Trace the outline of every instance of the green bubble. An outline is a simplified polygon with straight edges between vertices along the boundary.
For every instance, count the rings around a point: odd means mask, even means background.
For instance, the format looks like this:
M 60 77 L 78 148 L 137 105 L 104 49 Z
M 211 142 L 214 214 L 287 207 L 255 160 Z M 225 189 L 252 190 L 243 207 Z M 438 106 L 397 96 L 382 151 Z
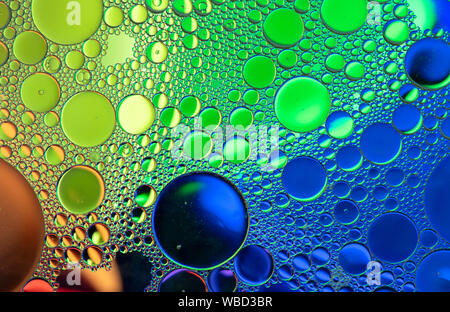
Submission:
M 96 57 L 100 54 L 101 50 L 101 48 L 100 43 L 96 40 L 90 39 L 92 40 L 87 40 L 83 45 L 83 52 L 87 57 L 91 58 Z
M 339 114 L 339 117 L 334 119 L 333 120 L 329 122 L 327 120 L 327 131 L 330 136 L 337 139 L 343 139 L 349 137 L 353 131 L 354 127 L 354 122 L 352 118 L 349 114 Z
M 191 117 L 195 116 L 200 112 L 201 106 L 200 100 L 197 97 L 193 96 L 187 96 L 182 99 L 180 103 L 180 110 L 183 115 L 187 117 Z
M 100 25 L 103 14 L 103 1 L 99 0 L 32 0 L 32 15 L 34 23 L 41 33 L 47 38 L 56 43 L 66 45 L 79 43 L 87 39 L 96 32 Z
M 326 59 L 325 64 L 327 69 L 332 72 L 338 72 L 342 70 L 345 66 L 345 61 L 344 57 L 339 54 L 333 53 L 334 54 L 330 54 Z
M 400 45 L 407 41 L 409 37 L 410 32 L 408 27 L 406 23 L 403 21 L 398 20 L 394 20 L 386 24 L 384 28 L 383 34 L 386 41 L 391 44 L 394 45 Z
M 306 13 L 310 8 L 310 4 L 309 0 L 295 0 L 294 4 L 294 8 L 297 12 L 302 13 Z
M 361 63 L 354 61 L 355 62 L 351 62 L 346 65 L 344 72 L 347 78 L 351 80 L 358 80 L 364 77 L 365 70 L 364 66 Z
M 65 155 L 63 148 L 57 145 L 53 145 L 49 147 L 48 147 L 45 153 L 45 158 L 48 163 L 52 165 L 58 165 L 64 161 Z
M 273 45 L 277 47 L 290 47 L 296 44 L 302 37 L 304 30 L 304 26 L 303 21 L 300 15 L 294 11 L 286 8 L 282 8 L 271 12 L 266 18 L 264 22 L 263 27 L 264 34 L 267 40 Z
M 107 25 L 111 27 L 117 27 L 121 25 L 124 19 L 124 15 L 122 9 L 118 7 L 109 7 L 105 12 L 104 16 L 104 20 Z
M 331 100 L 329 92 L 321 83 L 314 79 L 306 77 L 296 77 L 284 83 L 277 92 L 274 106 L 276 115 L 281 124 L 291 131 L 298 132 L 308 132 L 317 129 L 325 121 L 329 114 L 331 106 Z
M 77 51 L 70 51 L 66 56 L 65 61 L 67 65 L 70 69 L 80 69 L 83 65 L 85 60 L 84 56 L 81 52 Z
M 61 67 L 61 62 L 59 58 L 55 56 L 48 56 L 43 62 L 43 66 L 45 71 L 52 74 L 57 73 Z
M 152 187 L 148 185 L 143 185 L 138 188 L 135 193 L 135 200 L 138 206 L 139 206 L 144 208 L 149 207 L 155 202 L 156 198 L 156 192 L 153 187 Z
M 146 54 L 149 60 L 157 64 L 161 63 L 166 60 L 166 59 L 168 55 L 168 50 L 165 44 L 161 42 L 154 42 L 149 45 L 146 50 Z
M 259 101 L 259 95 L 258 91 L 252 89 L 245 91 L 243 98 L 244 102 L 250 105 L 254 105 L 258 103 Z
M 280 52 L 277 59 L 279 64 L 284 68 L 291 68 L 295 66 L 298 60 L 297 54 L 294 51 L 290 50 L 284 50 Z
M 145 22 L 148 16 L 148 12 L 146 8 L 142 5 L 136 5 L 131 9 L 129 14 L 132 21 L 137 24 L 140 24 Z M 152 1 L 154 0 L 149 0 Z
M 141 95 L 130 95 L 123 99 L 119 104 L 117 111 L 117 119 L 119 124 L 122 129 L 128 133 L 133 134 L 140 134 L 146 132 L 153 124 L 156 116 L 156 112 L 154 107 L 150 100 L 145 97 Z
M 145 2 L 150 11 L 151 11 L 154 13 L 160 13 L 164 11 L 168 6 L 169 0 L 145 0 Z
M 193 4 L 192 4 L 191 0 L 174 0 L 173 3 L 173 7 L 174 13 L 178 15 L 183 17 L 188 15 L 192 12 L 193 8 Z
M 48 112 L 44 117 L 44 122 L 47 127 L 52 127 L 56 126 L 59 122 L 59 116 L 54 112 Z
M 103 143 L 110 137 L 114 130 L 116 121 L 114 109 L 108 99 L 101 94 L 96 92 L 86 91 L 77 94 L 71 97 L 65 104 L 61 113 L 61 122 L 62 128 L 66 136 L 74 143 L 82 147 L 91 147 L 99 145 Z
M 64 208 L 68 211 L 75 214 L 86 214 L 97 208 L 103 200 L 105 191 L 105 187 L 104 182 L 100 174 L 93 168 L 86 166 L 74 166 L 65 172 L 60 179 L 57 186 L 57 197 Z
M 367 4 L 367 0 L 323 0 L 321 8 L 321 16 L 326 27 L 335 33 L 344 34 L 353 33 L 363 26 L 366 21 L 368 13 Z
M 60 88 L 58 82 L 53 77 L 48 74 L 44 73 L 36 73 L 26 78 L 22 85 L 20 90 L 22 101 L 26 107 L 33 111 L 40 112 L 46 112 L 54 108 L 58 102 L 60 97 Z
M 235 128 L 239 130 L 246 130 L 252 126 L 254 119 L 252 111 L 244 107 L 239 107 L 234 110 L 233 111 L 230 116 L 230 124 Z
M 214 130 L 221 124 L 222 120 L 222 116 L 221 112 L 217 109 L 213 107 L 208 107 L 203 110 L 200 114 L 200 121 L 202 128 L 210 130 Z
M 0 66 L 1 66 L 7 62 L 9 55 L 9 51 L 7 47 L 4 43 L 0 41 Z
M 210 135 L 201 131 L 195 131 L 188 134 L 183 144 L 183 150 L 186 155 L 195 160 L 199 160 L 205 158 L 211 153 L 212 149 L 212 140 Z
M 238 136 L 228 140 L 225 144 L 224 149 L 224 156 L 225 160 L 235 164 L 239 164 L 243 163 L 248 160 L 251 153 L 251 149 L 250 144 L 245 138 Z
M 170 128 L 174 128 L 175 127 L 180 123 L 181 119 L 181 114 L 179 110 L 173 107 L 167 107 L 161 112 L 160 119 L 161 123 L 165 126 Z
M 47 44 L 45 40 L 39 33 L 32 31 L 26 31 L 19 34 L 16 38 L 13 45 L 13 52 L 16 58 L 22 63 L 30 65 L 35 64 L 39 62 L 44 58 L 47 51 Z
M 9 8 L 4 2 L 0 2 L 0 29 L 6 27 L 9 22 L 11 17 L 11 13 Z
M 274 82 L 276 74 L 276 68 L 274 62 L 270 58 L 263 56 L 258 55 L 253 57 L 248 60 L 244 66 L 243 71 L 243 76 L 245 80 L 251 87 L 259 89 L 260 88 L 265 88 Z

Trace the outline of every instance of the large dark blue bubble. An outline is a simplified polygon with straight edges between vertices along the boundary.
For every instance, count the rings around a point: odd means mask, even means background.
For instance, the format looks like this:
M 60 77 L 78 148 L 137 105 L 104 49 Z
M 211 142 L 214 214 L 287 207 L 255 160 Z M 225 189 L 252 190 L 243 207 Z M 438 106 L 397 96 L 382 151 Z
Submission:
M 152 224 L 156 242 L 166 256 L 176 263 L 190 268 L 203 269 L 215 267 L 226 262 L 234 256 L 242 246 L 246 238 L 249 225 L 248 210 L 244 199 L 236 187 L 229 181 L 215 174 L 201 172 L 180 176 L 169 183 L 159 195 L 153 213 Z
M 432 172 L 425 187 L 425 209 L 429 220 L 436 231 L 448 241 L 450 241 L 450 155 L 440 162 Z
M 371 261 L 371 257 L 369 252 L 366 247 L 360 244 L 356 243 L 351 243 L 341 248 L 339 255 L 339 262 L 345 272 L 354 275 L 358 275 L 364 273 L 367 269 L 367 264 Z
M 274 271 L 274 259 L 268 250 L 260 246 L 255 245 L 251 245 L 242 249 L 234 259 L 234 263 L 235 271 L 239 279 L 246 284 L 254 286 L 262 285 L 270 279 Z
M 409 104 L 405 104 L 398 107 L 394 112 L 392 118 L 393 124 L 395 128 L 399 131 L 404 134 L 412 134 L 418 131 L 422 124 L 423 119 L 419 109 L 414 106 Z
M 375 219 L 371 224 L 368 231 L 368 246 L 374 255 L 381 260 L 392 263 L 396 263 L 405 260 L 412 255 L 417 245 L 418 239 L 418 235 L 417 230 L 413 222 L 409 218 L 402 214 L 398 213 L 387 213 Z
M 334 209 L 334 215 L 336 220 L 341 223 L 346 225 L 354 223 L 357 219 L 359 215 L 359 211 L 358 207 L 353 201 L 347 200 L 340 200 L 336 205 Z
M 311 201 L 317 198 L 324 191 L 327 181 L 327 175 L 325 170 L 321 163 L 315 159 L 310 157 L 298 157 L 287 164 L 283 171 L 281 180 L 284 188 L 290 196 L 300 201 Z
M 450 251 L 446 250 L 440 250 L 432 253 L 425 257 L 419 265 L 416 271 L 416 276 L 415 280 L 417 289 L 423 292 L 450 292 Z
M 161 292 L 206 292 L 207 290 L 206 285 L 204 281 L 201 276 L 194 272 L 183 269 L 179 269 L 171 272 L 166 275 L 161 281 L 159 285 L 158 291 Z
M 413 44 L 406 53 L 405 60 L 404 62 L 406 71 L 411 80 L 418 86 L 425 89 L 437 89 L 445 87 L 450 81 L 450 46 L 446 43 L 440 40 L 431 38 L 425 38 Z
M 363 155 L 370 161 L 376 164 L 381 165 L 388 164 L 397 158 L 401 151 L 402 143 L 400 135 L 390 124 L 380 123 L 374 123 L 367 127 L 362 133 L 360 141 L 360 147 Z
M 450 139 L 450 117 L 447 117 L 446 119 L 442 121 L 440 129 L 442 131 L 440 131 L 442 136 L 447 139 Z
M 210 291 L 215 292 L 235 292 L 237 285 L 237 280 L 235 274 L 230 270 L 222 268 L 217 268 L 209 273 L 207 280 L 208 287 Z

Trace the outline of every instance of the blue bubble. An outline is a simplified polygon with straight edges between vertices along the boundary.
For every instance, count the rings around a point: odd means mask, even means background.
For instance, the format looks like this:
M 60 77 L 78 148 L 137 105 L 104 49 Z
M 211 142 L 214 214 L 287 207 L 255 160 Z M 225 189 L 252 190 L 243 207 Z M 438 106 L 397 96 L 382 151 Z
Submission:
M 262 285 L 270 279 L 274 270 L 274 259 L 268 250 L 260 246 L 255 245 L 251 245 L 242 249 L 234 259 L 234 265 L 236 274 L 241 281 L 248 285 L 255 286 Z
M 367 264 L 371 261 L 371 257 L 369 252 L 365 246 L 357 243 L 351 243 L 341 248 L 339 255 L 339 262 L 345 272 L 354 275 L 358 275 L 364 273 L 367 269 Z
M 237 281 L 236 277 L 232 271 L 227 269 L 221 268 L 217 268 L 210 272 L 207 278 L 207 284 L 210 291 L 215 292 L 234 292 L 237 287 Z
M 404 63 L 407 74 L 412 81 L 421 88 L 428 89 L 437 89 L 445 87 L 450 81 L 450 48 L 448 44 L 440 40 L 431 38 L 425 38 L 413 44 L 406 53 Z
M 183 269 L 179 269 L 171 272 L 166 275 L 161 281 L 158 288 L 158 292 L 206 292 L 207 290 L 206 285 L 204 281 L 201 276 L 194 272 Z
M 432 172 L 425 187 L 425 209 L 429 220 L 436 231 L 448 241 L 450 241 L 450 162 L 450 155 L 440 162 Z
M 419 159 L 422 153 L 422 152 L 419 147 L 415 146 L 412 146 L 407 150 L 407 154 L 410 159 L 415 160 Z
M 321 195 L 325 188 L 327 181 L 327 174 L 320 162 L 313 158 L 307 157 L 299 157 L 289 162 L 284 168 L 281 179 L 284 188 L 290 196 L 300 201 L 312 201 Z
M 313 263 L 320 266 L 324 265 L 328 263 L 330 259 L 330 255 L 327 249 L 326 249 L 322 247 L 317 247 L 319 248 L 314 249 L 311 254 L 311 258 Z
M 244 199 L 236 187 L 229 181 L 217 175 L 209 173 L 194 173 L 180 176 L 169 183 L 160 193 L 154 208 L 152 223 L 156 243 L 167 257 L 176 263 L 189 268 L 203 269 L 216 267 L 226 262 L 236 254 L 243 244 L 247 235 L 249 224 L 249 219 L 246 204 Z
M 372 193 L 375 199 L 379 201 L 384 201 L 387 197 L 389 193 L 388 189 L 382 185 L 376 185 Z
M 433 116 L 428 116 L 424 118 L 424 120 L 423 124 L 426 130 L 431 131 L 435 130 L 437 128 L 438 124 L 438 123 L 437 119 Z
M 385 177 L 386 181 L 389 185 L 394 186 L 394 187 L 399 186 L 403 183 L 405 176 L 405 175 L 402 169 L 394 167 L 394 168 L 389 169 L 386 173 Z
M 343 198 L 347 197 L 350 193 L 351 190 L 349 185 L 345 182 L 336 182 L 333 187 L 333 193 L 339 198 Z
M 385 209 L 389 211 L 392 211 L 397 209 L 398 207 L 398 203 L 396 199 L 392 197 L 389 197 L 384 203 Z
M 450 292 L 450 251 L 446 250 L 440 250 L 432 253 L 425 257 L 422 261 L 418 266 L 416 273 L 416 278 L 415 278 L 417 289 L 422 292 Z
M 291 279 L 293 276 L 294 272 L 291 266 L 286 264 L 284 265 L 282 265 L 278 270 L 278 277 L 282 280 L 286 281 Z
M 450 139 L 450 117 L 447 117 L 446 119 L 442 121 L 440 129 L 441 135 L 446 139 Z
M 406 104 L 407 105 L 402 105 L 397 108 L 394 112 L 392 117 L 392 121 L 395 128 L 399 131 L 404 134 L 412 134 L 418 131 L 422 125 L 423 119 L 419 109 L 412 105 Z
M 354 171 L 361 167 L 363 160 L 362 156 L 359 150 L 359 149 L 354 146 L 345 146 L 338 150 L 336 154 L 336 160 L 337 164 L 342 170 L 347 171 Z
M 337 221 L 345 225 L 351 224 L 355 222 L 358 218 L 359 214 L 359 210 L 357 205 L 353 202 L 349 200 L 342 200 L 337 203 L 334 209 L 334 214 Z
M 325 284 L 329 282 L 331 278 L 331 274 L 329 270 L 325 268 L 320 268 L 316 271 L 315 276 L 316 280 L 321 284 Z
M 435 246 L 438 240 L 438 238 L 436 234 L 433 230 L 423 230 L 420 235 L 420 241 L 424 247 L 431 248 Z
M 353 188 L 351 192 L 351 197 L 354 201 L 358 202 L 362 202 L 366 200 L 368 196 L 368 193 L 366 189 L 362 186 L 357 186 Z
M 374 123 L 366 128 L 361 135 L 360 144 L 361 151 L 365 158 L 375 164 L 382 165 L 390 163 L 398 157 L 401 151 L 402 143 L 399 133 L 389 124 L 381 123 Z
M 420 178 L 415 175 L 409 175 L 407 178 L 407 185 L 412 188 L 417 188 L 419 186 L 420 182 Z
M 418 235 L 417 230 L 413 222 L 409 218 L 402 214 L 398 213 L 387 213 L 380 216 L 371 223 L 368 232 L 368 245 L 372 253 L 381 260 L 392 263 L 400 262 L 407 259 L 414 251 L 416 247 L 418 239 Z
M 292 263 L 294 267 L 295 270 L 299 272 L 305 272 L 309 270 L 311 266 L 311 261 L 307 255 L 299 254 L 293 258 Z

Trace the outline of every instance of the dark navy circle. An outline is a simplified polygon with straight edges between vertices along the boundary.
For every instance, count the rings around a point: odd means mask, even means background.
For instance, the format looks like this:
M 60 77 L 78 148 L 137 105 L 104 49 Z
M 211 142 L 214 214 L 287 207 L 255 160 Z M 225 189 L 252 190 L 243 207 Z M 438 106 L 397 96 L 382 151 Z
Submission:
M 341 223 L 346 225 L 354 223 L 358 218 L 359 214 L 359 210 L 357 205 L 352 201 L 348 200 L 340 200 L 336 205 L 334 209 L 334 215 L 337 221 Z
M 336 160 L 337 164 L 342 170 L 347 171 L 355 171 L 361 166 L 363 159 L 359 149 L 354 146 L 350 145 L 351 146 L 345 146 L 338 150 L 336 154 Z
M 153 212 L 152 225 L 156 243 L 167 257 L 176 263 L 189 268 L 204 269 L 218 266 L 230 260 L 239 250 L 245 241 L 249 226 L 249 220 L 247 208 L 244 198 L 239 191 L 232 183 L 218 175 L 210 173 L 200 172 L 177 177 L 166 186 L 159 195 Z
M 394 112 L 392 117 L 392 121 L 395 128 L 400 132 L 404 134 L 412 134 L 418 131 L 422 124 L 423 118 L 421 114 L 419 109 L 413 105 L 409 104 L 405 104 L 398 107 Z
M 378 258 L 386 262 L 395 263 L 405 260 L 410 257 L 416 248 L 418 240 L 418 235 L 417 230 L 413 222 L 403 214 L 390 212 L 382 215 L 375 219 L 371 224 L 368 231 L 368 245 L 372 253 Z
M 227 269 L 221 268 L 217 268 L 210 272 L 207 278 L 207 284 L 210 291 L 215 292 L 234 292 L 237 287 L 237 279 L 233 271 Z
M 239 279 L 247 285 L 256 286 L 266 283 L 271 277 L 274 271 L 274 259 L 268 250 L 260 246 L 255 245 L 251 245 L 242 249 L 234 259 L 234 265 L 235 271 Z
M 204 281 L 201 276 L 194 272 L 183 269 L 179 269 L 171 272 L 166 275 L 161 281 L 158 288 L 158 292 L 206 292 L 207 290 L 206 285 Z

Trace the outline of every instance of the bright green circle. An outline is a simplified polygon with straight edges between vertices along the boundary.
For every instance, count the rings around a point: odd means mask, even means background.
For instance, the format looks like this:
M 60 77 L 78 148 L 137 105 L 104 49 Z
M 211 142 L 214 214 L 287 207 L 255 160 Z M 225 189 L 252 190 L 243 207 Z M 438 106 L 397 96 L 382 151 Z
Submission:
M 121 25 L 124 19 L 124 15 L 122 9 L 118 7 L 109 7 L 105 12 L 104 16 L 104 20 L 107 25 L 111 27 L 117 27 Z
M 332 72 L 338 72 L 342 70 L 345 66 L 345 61 L 344 57 L 339 54 L 335 53 L 331 54 L 326 58 L 325 64 L 327 69 Z
M 87 39 L 96 32 L 100 25 L 103 14 L 103 1 L 99 0 L 33 0 L 32 5 L 32 17 L 36 26 L 43 35 L 50 40 L 56 43 L 66 45 L 79 43 Z
M 222 116 L 220 110 L 217 109 L 213 107 L 208 107 L 203 110 L 200 114 L 200 121 L 202 128 L 210 130 L 214 130 L 221 124 L 222 120 Z
M 11 13 L 9 8 L 4 2 L 0 2 L 0 29 L 4 28 L 9 22 L 11 17 Z
M 201 106 L 200 100 L 197 97 L 193 96 L 186 96 L 181 100 L 180 105 L 180 110 L 183 115 L 187 117 L 191 117 L 195 116 L 200 112 Z
M 263 26 L 264 35 L 269 42 L 276 47 L 290 47 L 296 44 L 303 36 L 304 28 L 303 20 L 299 14 L 292 10 L 284 8 L 280 8 L 271 12 L 265 19 Z
M 65 61 L 67 65 L 70 69 L 80 69 L 83 65 L 85 60 L 84 56 L 81 52 L 77 51 L 70 51 L 66 56 Z
M 243 76 L 246 82 L 252 87 L 258 89 L 267 87 L 272 84 L 276 76 L 276 67 L 273 61 L 269 58 L 264 56 L 259 55 L 253 57 L 248 60 L 244 66 L 243 71 Z
M 22 85 L 20 90 L 21 96 L 22 101 L 26 107 L 33 111 L 38 112 L 46 112 L 54 108 L 57 104 L 59 100 L 60 96 L 60 87 L 56 79 L 48 74 L 44 73 L 36 73 L 26 78 Z
M 297 54 L 294 51 L 290 50 L 284 50 L 280 52 L 277 59 L 279 64 L 284 68 L 291 68 L 295 66 L 298 60 Z
M 26 31 L 19 34 L 16 38 L 13 45 L 13 52 L 16 58 L 21 62 L 28 65 L 32 65 L 37 63 L 41 61 L 44 57 L 47 51 L 47 44 L 45 40 L 39 33 L 32 31 Z
M 87 57 L 91 58 L 96 57 L 100 54 L 101 50 L 101 46 L 99 42 L 97 40 L 91 39 L 89 40 L 87 40 L 83 45 L 83 52 Z
M 160 119 L 161 123 L 165 126 L 170 128 L 174 128 L 175 127 L 180 123 L 181 119 L 181 115 L 180 111 L 176 108 L 172 107 L 167 107 L 161 112 Z
M 151 11 L 154 13 L 160 13 L 164 11 L 168 6 L 169 0 L 145 0 L 146 4 L 150 11 Z
M 349 34 L 354 32 L 363 26 L 366 21 L 368 13 L 367 0 L 323 0 L 321 8 L 321 16 L 326 27 L 335 33 L 344 34 Z
M 183 150 L 186 155 L 195 160 L 199 160 L 205 158 L 211 153 L 213 144 L 212 143 L 212 139 L 210 135 L 201 131 L 193 131 L 187 135 L 185 140 L 183 144 Z
M 361 79 L 364 76 L 365 70 L 364 66 L 360 63 L 355 61 L 348 63 L 345 68 L 344 72 L 347 78 L 351 80 L 357 80 Z
M 4 43 L 0 41 L 0 66 L 1 66 L 7 62 L 9 55 L 9 51 L 7 47 Z
M 394 20 L 386 24 L 384 28 L 383 34 L 386 41 L 391 44 L 394 45 L 400 45 L 407 41 L 409 37 L 410 32 L 407 24 L 403 21 L 398 20 Z
M 254 118 L 252 111 L 244 107 L 239 107 L 234 110 L 233 111 L 230 116 L 230 124 L 235 128 L 239 130 L 246 130 L 253 124 Z
M 71 97 L 65 104 L 61 113 L 61 123 L 63 131 L 70 141 L 82 147 L 91 147 L 99 145 L 103 143 L 110 137 L 114 130 L 116 121 L 114 109 L 108 99 L 101 94 L 96 92 L 86 91 L 77 94 Z
M 228 140 L 225 144 L 223 152 L 224 152 L 224 158 L 228 161 L 235 164 L 239 164 L 243 163 L 248 160 L 251 153 L 251 149 L 250 144 L 247 139 L 238 136 Z
M 86 166 L 74 166 L 65 172 L 60 179 L 57 186 L 57 197 L 64 208 L 68 211 L 75 214 L 86 214 L 97 208 L 101 203 L 103 201 L 105 189 L 104 182 L 100 174 L 93 168 Z
M 148 130 L 152 125 L 154 123 L 156 112 L 154 107 L 150 100 L 145 97 L 141 95 L 130 95 L 123 99 L 119 104 L 117 111 L 117 119 L 119 124 L 122 129 L 128 133 L 133 134 L 141 134 Z
M 277 92 L 274 106 L 276 115 L 281 124 L 288 129 L 295 132 L 308 132 L 316 129 L 323 124 L 329 114 L 331 106 L 331 97 L 326 87 L 316 80 L 308 77 L 296 77 L 284 83 Z

